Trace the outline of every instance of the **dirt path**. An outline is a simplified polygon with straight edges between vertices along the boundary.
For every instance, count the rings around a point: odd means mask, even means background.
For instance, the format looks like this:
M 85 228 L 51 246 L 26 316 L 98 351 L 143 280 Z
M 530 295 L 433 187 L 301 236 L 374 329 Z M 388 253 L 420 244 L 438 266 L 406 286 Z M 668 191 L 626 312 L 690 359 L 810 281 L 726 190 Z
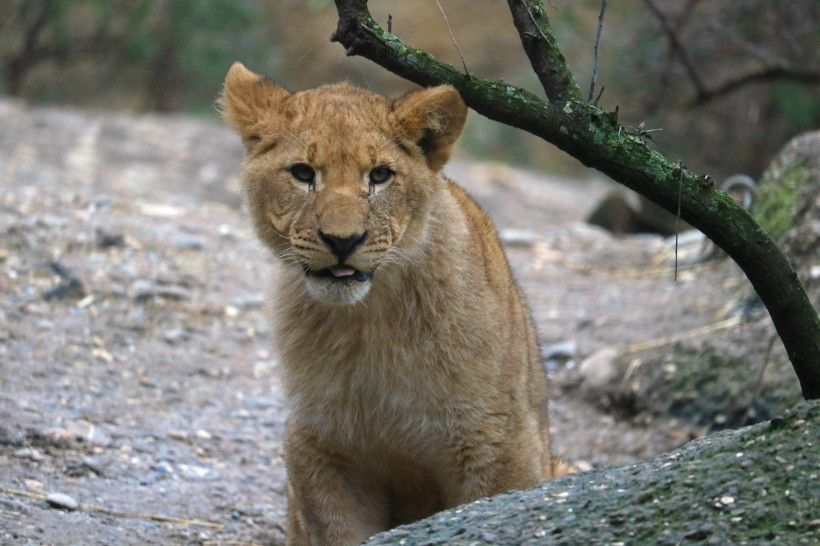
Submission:
M 284 482 L 281 443 L 285 414 L 261 298 L 268 279 L 267 256 L 254 241 L 241 209 L 235 172 L 241 156 L 240 143 L 220 125 L 175 118 L 131 117 L 21 107 L 0 101 L 0 459 L 0 544 L 47 544 L 281 544 L 285 519 Z M 456 161 L 447 171 L 476 195 L 503 227 L 526 231 L 505 233 L 511 259 L 530 300 L 545 348 L 561 343 L 568 358 L 550 367 L 553 380 L 552 425 L 557 453 L 569 460 L 597 466 L 645 458 L 679 445 L 693 433 L 691 427 L 664 419 L 639 424 L 605 415 L 573 389 L 567 376 L 580 359 L 603 347 L 648 340 L 712 323 L 722 317 L 725 285 L 745 281 L 727 274 L 728 265 L 682 272 L 678 282 L 645 271 L 670 265 L 667 244 L 655 237 L 616 239 L 579 222 L 607 188 L 602 183 L 552 180 L 498 166 Z M 82 504 L 74 512 L 50 508 L 44 496 L 58 491 Z M 52 262 L 64 268 L 62 278 L 51 266 Z

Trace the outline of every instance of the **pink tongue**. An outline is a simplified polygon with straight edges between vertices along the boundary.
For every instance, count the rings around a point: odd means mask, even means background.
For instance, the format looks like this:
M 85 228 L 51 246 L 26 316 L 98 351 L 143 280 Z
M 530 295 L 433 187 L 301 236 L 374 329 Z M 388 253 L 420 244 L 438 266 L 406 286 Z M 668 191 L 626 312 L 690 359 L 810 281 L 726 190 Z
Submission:
M 350 276 L 355 274 L 355 269 L 347 266 L 336 265 L 338 266 L 333 266 L 329 268 L 330 272 L 336 277 L 341 277 Z

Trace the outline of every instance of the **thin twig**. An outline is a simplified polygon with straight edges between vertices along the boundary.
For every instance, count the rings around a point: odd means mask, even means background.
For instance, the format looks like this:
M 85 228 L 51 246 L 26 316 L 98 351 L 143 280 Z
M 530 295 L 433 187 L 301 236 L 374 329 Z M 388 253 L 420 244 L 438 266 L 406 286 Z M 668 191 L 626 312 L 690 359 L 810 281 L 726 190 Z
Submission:
M 688 50 L 683 43 L 675 28 L 667 15 L 655 4 L 654 0 L 644 0 L 645 5 L 661 25 L 662 29 L 667 36 L 671 49 L 677 53 L 688 75 L 690 80 L 695 87 L 697 95 L 700 96 L 706 92 L 706 87 Z
M 605 12 L 607 4 L 607 0 L 601 0 L 601 8 L 598 19 L 598 24 L 594 49 L 594 62 L 588 97 L 588 102 L 592 102 L 596 83 L 599 64 L 599 48 L 602 31 Z
M 593 105 L 597 106 L 599 101 L 603 94 L 605 89 L 605 86 L 602 86 L 598 94 L 593 103 Z
M 685 168 L 679 159 L 678 164 L 679 176 L 678 193 L 677 210 L 675 224 L 675 256 L 674 279 L 675 283 L 677 281 L 678 269 L 678 250 L 679 228 L 679 223 L 681 215 L 682 190 L 683 172 Z
M 693 329 L 683 333 L 659 338 L 652 340 L 634 343 L 626 347 L 623 351 L 625 354 L 634 353 L 666 346 L 679 341 L 696 338 L 713 332 L 738 326 L 741 322 L 740 316 L 736 316 L 710 325 Z
M 224 528 L 224 524 L 181 518 L 152 514 L 148 514 L 117 510 L 87 503 L 80 503 L 80 508 L 86 511 L 103 513 L 116 516 L 134 519 L 146 520 L 192 526 L 220 529 Z M 46 494 L 3 488 L 1 493 L 12 495 L 19 496 L 41 500 L 46 500 L 48 496 Z
M 435 0 L 445 22 L 449 32 L 452 41 L 456 49 L 461 60 L 462 64 L 464 68 L 465 74 L 469 75 L 469 73 L 465 60 L 459 47 L 457 43 L 453 32 L 446 15 L 439 1 L 440 0 Z

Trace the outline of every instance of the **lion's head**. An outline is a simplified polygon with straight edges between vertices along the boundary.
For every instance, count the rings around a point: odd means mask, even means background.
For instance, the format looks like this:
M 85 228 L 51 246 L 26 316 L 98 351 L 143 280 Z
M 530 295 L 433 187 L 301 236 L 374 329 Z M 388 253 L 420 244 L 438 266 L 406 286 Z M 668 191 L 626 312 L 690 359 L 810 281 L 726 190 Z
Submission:
M 416 91 L 394 101 L 348 84 L 327 85 L 293 94 L 235 62 L 228 73 L 220 101 L 223 117 L 239 132 L 247 150 L 240 174 L 257 234 L 287 265 L 302 270 L 308 291 L 316 300 L 329 304 L 352 304 L 363 300 L 382 266 L 410 253 L 424 240 L 432 196 L 443 184 L 439 174 L 463 128 L 467 110 L 457 91 L 448 85 Z

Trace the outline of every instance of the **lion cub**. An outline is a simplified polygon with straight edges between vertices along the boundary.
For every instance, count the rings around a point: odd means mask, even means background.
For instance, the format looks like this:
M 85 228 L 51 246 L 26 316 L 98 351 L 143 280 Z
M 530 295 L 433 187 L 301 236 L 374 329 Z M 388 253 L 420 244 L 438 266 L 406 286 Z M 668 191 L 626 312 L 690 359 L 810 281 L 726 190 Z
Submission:
M 465 192 L 440 174 L 463 127 L 468 110 L 456 90 L 448 85 L 420 90 L 394 101 L 344 83 L 291 93 L 236 63 L 227 74 L 221 99 L 223 116 L 243 138 L 246 150 L 241 177 L 255 231 L 276 257 L 276 273 L 273 279 L 272 321 L 290 413 L 284 445 L 289 482 L 288 545 L 357 545 L 374 534 L 454 506 L 511 489 L 527 488 L 554 476 L 547 423 L 547 381 L 539 356 L 533 323 L 489 218 Z

